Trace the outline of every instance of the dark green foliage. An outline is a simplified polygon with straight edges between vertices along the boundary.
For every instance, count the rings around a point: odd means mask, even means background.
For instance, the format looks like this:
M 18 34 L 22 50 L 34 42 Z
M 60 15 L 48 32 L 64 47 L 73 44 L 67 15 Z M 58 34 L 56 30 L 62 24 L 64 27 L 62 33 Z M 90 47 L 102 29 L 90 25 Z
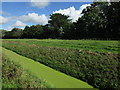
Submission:
M 3 38 L 8 31 L 6 30 L 0 29 L 0 38 Z
M 21 38 L 23 33 L 23 30 L 18 28 L 15 28 L 10 31 L 6 32 L 5 33 L 5 34 L 3 38 L 14 38 L 12 39 L 17 38 Z
M 31 74 L 30 72 L 23 69 L 20 65 L 15 63 L 15 62 L 9 60 L 9 58 L 8 58 L 3 55 L 2 58 L 2 86 L 3 90 L 5 88 L 48 88 L 48 86 L 47 86 L 45 81 L 43 81 L 32 75 Z
M 4 47 L 11 50 L 16 52 L 17 53 L 27 57 L 33 59 L 57 70 L 65 73 L 72 76 L 85 81 L 97 88 L 102 89 L 110 88 L 111 89 L 116 89 L 120 88 L 118 78 L 119 77 L 118 74 L 119 71 L 118 66 L 118 62 L 119 64 L 118 58 L 120 58 L 117 54 L 107 53 L 103 53 L 90 51 L 84 50 L 63 48 L 57 47 L 47 47 L 34 44 L 29 44 L 20 42 L 12 41 L 7 41 L 7 40 L 3 42 L 3 47 Z
M 101 39 L 105 39 L 106 34 L 105 32 L 106 26 L 107 20 L 106 22 L 106 17 L 104 13 L 104 11 L 108 5 L 108 3 L 100 2 L 98 3 L 94 2 L 93 4 L 85 9 L 84 9 L 82 13 L 84 14 L 81 18 L 80 17 L 75 25 L 76 27 L 76 37 L 77 35 L 76 39 L 83 38 L 94 38 Z
M 70 17 L 68 16 L 57 13 L 50 15 L 50 19 L 52 20 L 49 20 L 50 26 L 57 28 L 64 27 L 64 24 L 68 23 L 70 20 L 68 18 Z
M 42 25 L 31 25 L 33 26 L 28 27 L 30 26 L 26 26 L 23 32 L 22 38 L 42 38 L 43 34 L 43 30 Z
M 120 37 L 120 20 L 119 15 L 120 17 L 120 2 L 112 2 L 110 6 L 107 8 L 105 12 L 107 20 L 107 28 L 108 32 L 107 30 L 108 36 L 110 38 L 115 39 L 119 39 L 120 41 L 119 35 Z
M 67 18 L 69 18 L 69 16 L 64 15 L 57 13 L 54 14 L 50 15 L 50 19 L 52 20 L 49 20 L 50 27 L 53 27 L 54 32 L 52 33 L 55 33 L 56 37 L 54 38 L 62 38 L 64 33 L 67 29 L 69 30 L 68 24 L 69 25 L 71 20 Z

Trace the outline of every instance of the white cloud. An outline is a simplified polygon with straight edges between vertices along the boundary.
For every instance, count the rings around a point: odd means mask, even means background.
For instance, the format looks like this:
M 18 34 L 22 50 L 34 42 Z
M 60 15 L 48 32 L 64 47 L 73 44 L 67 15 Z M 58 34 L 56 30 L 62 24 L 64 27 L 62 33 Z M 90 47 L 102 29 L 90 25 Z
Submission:
M 13 25 L 11 26 L 16 27 L 22 27 L 26 26 L 26 24 L 20 21 L 15 21 L 17 22 Z
M 89 6 L 92 6 L 89 4 L 85 4 L 81 6 L 79 10 L 82 12 L 82 10 Z
M 10 31 L 15 27 L 10 26 L 8 27 L 8 31 Z
M 0 14 L 3 15 L 5 13 L 2 11 L 0 11 Z
M 27 22 L 31 23 L 40 24 L 44 25 L 48 23 L 48 19 L 46 15 L 44 14 L 40 15 L 40 16 L 36 13 L 29 13 L 28 15 L 24 15 L 19 17 L 19 19 L 23 21 L 23 22 Z
M 11 30 L 16 27 L 22 27 L 22 28 L 26 26 L 26 24 L 20 21 L 16 21 L 16 23 L 15 24 L 8 27 L 9 30 Z
M 49 0 L 42 0 L 42 2 L 39 0 L 31 0 L 31 6 L 41 8 L 43 8 L 49 5 Z
M 74 21 L 79 20 L 77 19 L 83 15 L 81 14 L 83 9 L 84 9 L 88 6 L 90 6 L 90 4 L 85 4 L 81 6 L 79 10 L 77 10 L 73 7 L 71 7 L 67 9 L 62 9 L 64 10 L 61 9 L 57 11 L 53 12 L 53 14 L 56 13 L 61 13 L 61 14 L 70 16 L 69 19 L 72 19 L 72 22 L 76 22 Z
M 1 16 L 0 17 L 0 24 L 4 24 L 8 22 L 9 19 L 5 17 Z

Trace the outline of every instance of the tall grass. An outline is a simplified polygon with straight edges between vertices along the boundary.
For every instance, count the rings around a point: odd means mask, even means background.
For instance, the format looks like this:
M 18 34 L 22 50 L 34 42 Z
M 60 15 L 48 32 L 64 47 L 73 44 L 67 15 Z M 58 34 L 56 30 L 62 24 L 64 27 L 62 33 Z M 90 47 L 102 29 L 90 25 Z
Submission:
M 25 70 L 18 64 L 10 60 L 4 55 L 2 57 L 2 86 L 3 90 L 5 88 L 49 88 L 49 87 L 46 83 L 45 81 L 39 79 L 35 76 L 30 73 L 29 71 Z

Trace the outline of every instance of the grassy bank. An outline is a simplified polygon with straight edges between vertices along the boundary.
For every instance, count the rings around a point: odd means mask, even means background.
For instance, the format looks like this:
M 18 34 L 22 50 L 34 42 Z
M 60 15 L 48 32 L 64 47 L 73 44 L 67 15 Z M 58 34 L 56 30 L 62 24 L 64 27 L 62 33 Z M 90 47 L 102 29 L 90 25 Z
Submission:
M 91 88 L 93 87 L 84 82 L 77 79 L 64 74 L 60 72 L 56 71 L 55 70 L 48 67 L 44 65 L 34 61 L 35 60 L 32 60 L 17 54 L 9 50 L 5 49 L 3 49 L 3 53 L 13 61 L 20 64 L 21 66 L 22 67 L 27 70 L 29 71 L 39 79 L 44 78 L 46 83 L 45 82 L 45 86 L 46 84 L 50 86 L 48 87 L 63 88 Z M 28 79 L 29 81 L 29 78 L 25 78 Z M 23 76 L 25 75 L 23 74 L 22 74 Z
M 50 88 L 50 86 L 45 82 L 47 81 L 39 79 L 34 75 L 32 74 L 28 71 L 22 68 L 21 65 L 11 60 L 3 54 L 2 57 L 2 88 Z
M 75 40 L 66 40 L 68 41 L 60 40 L 28 40 L 24 39 L 26 40 L 3 40 L 3 47 L 4 47 L 13 51 L 26 57 L 30 58 L 34 60 L 42 63 L 57 70 L 65 73 L 72 76 L 85 81 L 97 88 L 102 89 L 109 88 L 113 89 L 116 88 L 120 88 L 118 78 L 118 71 L 119 73 L 118 66 L 118 62 L 119 64 L 118 58 L 120 58 L 117 54 L 118 48 L 117 41 L 100 41 L 92 40 L 91 42 L 87 40 L 88 41 L 80 40 L 81 41 Z M 63 47 L 61 44 L 59 43 L 63 43 Z M 79 46 L 76 48 L 74 47 Z M 95 43 L 98 42 L 98 44 Z M 67 45 L 65 44 L 68 43 Z M 68 48 L 66 47 L 69 46 Z M 47 44 L 48 42 L 48 46 Z M 51 46 L 50 44 L 51 42 Z

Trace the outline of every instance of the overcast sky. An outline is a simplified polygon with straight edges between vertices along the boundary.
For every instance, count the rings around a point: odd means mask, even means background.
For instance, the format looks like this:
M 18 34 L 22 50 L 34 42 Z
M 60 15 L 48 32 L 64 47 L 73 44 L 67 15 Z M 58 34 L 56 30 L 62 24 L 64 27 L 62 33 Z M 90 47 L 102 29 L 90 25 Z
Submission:
M 78 18 L 82 16 L 81 11 L 82 13 L 82 10 L 88 6 L 90 6 L 91 2 L 35 2 L 37 3 L 33 2 L 3 2 L 2 5 L 2 9 L 0 11 L 0 29 L 10 30 L 15 27 L 22 28 L 24 28 L 27 24 L 28 26 L 30 25 L 34 25 L 39 24 L 43 25 L 47 24 L 50 16 L 48 15 L 55 13 L 59 13 L 70 16 L 70 19 L 72 19 L 72 22 L 77 22 L 75 21 L 79 19 Z M 2 28 L 1 26 L 2 24 Z

